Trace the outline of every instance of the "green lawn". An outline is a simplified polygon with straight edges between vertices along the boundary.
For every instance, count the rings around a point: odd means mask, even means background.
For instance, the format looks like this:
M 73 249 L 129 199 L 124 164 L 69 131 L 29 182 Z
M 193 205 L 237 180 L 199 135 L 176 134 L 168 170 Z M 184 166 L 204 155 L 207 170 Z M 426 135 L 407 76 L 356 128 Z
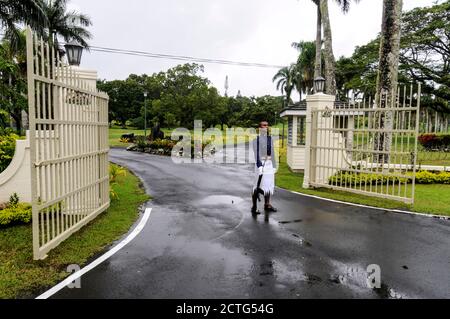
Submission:
M 0 229 L 0 298 L 9 298 L 32 297 L 58 282 L 69 275 L 66 271 L 68 265 L 77 264 L 81 266 L 98 254 L 102 252 L 106 247 L 126 233 L 137 219 L 139 207 L 142 203 L 146 202 L 149 198 L 141 187 L 139 179 L 128 171 L 126 175 L 117 177 L 117 184 L 113 186 L 118 198 L 112 201 L 109 209 L 49 253 L 48 257 L 41 261 L 33 261 L 32 254 L 32 230 L 31 225 L 16 226 Z
M 306 189 L 302 188 L 303 180 L 303 173 L 292 173 L 287 165 L 285 160 L 282 160 L 276 178 L 276 184 L 278 187 L 306 194 L 314 195 L 326 198 L 348 202 L 384 208 L 395 209 L 410 210 L 416 212 L 433 214 L 450 216 L 450 185 L 443 185 L 439 184 L 431 185 L 416 184 L 415 205 L 408 205 L 400 202 L 350 193 L 346 192 L 327 189 Z
M 144 130 L 139 130 L 134 128 L 126 129 L 119 128 L 115 127 L 109 129 L 109 143 L 110 147 L 126 147 L 130 145 L 129 143 L 124 143 L 120 142 L 120 137 L 124 134 L 134 133 L 136 135 L 140 135 L 144 136 Z M 170 134 L 172 130 L 166 129 L 160 129 L 164 132 L 165 136 L 170 136 Z M 151 134 L 151 130 L 147 129 L 147 135 Z

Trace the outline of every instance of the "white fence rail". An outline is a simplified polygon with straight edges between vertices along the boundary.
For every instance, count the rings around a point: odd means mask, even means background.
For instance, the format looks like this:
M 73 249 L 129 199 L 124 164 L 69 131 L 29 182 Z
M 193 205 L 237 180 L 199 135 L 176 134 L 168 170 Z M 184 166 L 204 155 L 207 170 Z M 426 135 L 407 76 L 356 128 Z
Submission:
M 28 29 L 27 34 L 28 97 L 29 103 L 32 210 L 33 236 L 33 250 L 35 259 L 45 258 L 46 253 L 109 207 L 108 142 L 108 96 L 91 87 L 79 77 L 75 70 L 64 63 L 56 50 Z

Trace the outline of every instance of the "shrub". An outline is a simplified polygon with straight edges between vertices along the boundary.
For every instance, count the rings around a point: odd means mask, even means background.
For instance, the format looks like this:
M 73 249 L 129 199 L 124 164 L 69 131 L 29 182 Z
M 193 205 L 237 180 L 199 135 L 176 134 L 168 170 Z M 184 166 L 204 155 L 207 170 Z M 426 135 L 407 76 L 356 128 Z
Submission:
M 412 178 L 410 177 L 405 178 L 391 177 L 385 176 L 381 174 L 355 173 L 346 172 L 342 171 L 344 172 L 339 172 L 329 178 L 329 184 L 340 185 L 356 186 L 361 185 L 378 185 L 390 183 L 412 183 Z M 420 171 L 416 173 L 416 184 L 450 184 L 450 172 L 443 172 L 437 173 L 426 171 Z M 408 173 L 408 175 L 412 176 L 412 173 Z
M 126 169 L 118 165 L 110 165 L 109 170 L 110 183 L 114 183 L 117 181 L 117 177 L 120 176 L 126 176 Z
M 121 137 L 120 142 L 126 143 L 133 142 L 135 137 L 134 133 L 125 133 L 127 134 L 122 134 Z
M 13 193 L 10 197 L 9 202 L 9 206 L 14 207 L 15 205 L 16 207 L 19 202 L 19 198 L 17 194 L 18 193 Z
M 0 210 L 0 225 L 2 227 L 25 223 L 26 224 L 31 222 L 32 216 L 32 210 L 30 205 L 21 203 L 14 206 L 12 206 L 2 210 Z
M 1 172 L 6 169 L 12 160 L 13 157 L 15 152 L 15 142 L 19 137 L 18 135 L 14 134 L 9 134 L 7 135 L 1 135 L 0 138 L 0 172 Z
M 435 173 L 427 171 L 421 171 L 416 173 L 416 183 L 421 184 L 450 184 L 450 172 L 445 172 Z
M 402 182 L 400 183 L 411 182 L 410 178 L 404 178 L 392 177 L 374 173 L 370 174 L 366 173 L 362 173 L 340 172 L 329 178 L 329 184 L 354 186 L 365 185 L 384 185 L 388 183 L 392 184 L 393 183 L 397 183 Z
M 145 137 L 143 136 L 135 136 L 134 142 L 138 149 L 142 151 L 146 150 L 145 149 L 148 145 Z
M 450 134 L 435 134 L 432 133 L 428 134 L 421 134 L 418 139 L 421 145 L 427 150 L 438 150 L 449 149 L 450 147 Z
M 416 183 L 421 184 L 431 184 L 438 183 L 439 181 L 438 175 L 434 173 L 427 171 L 421 171 L 416 173 Z
M 149 152 L 153 154 L 166 155 L 171 155 L 172 149 L 176 145 L 178 141 L 174 141 L 170 139 L 156 139 L 152 141 L 146 141 L 143 136 L 137 136 L 135 139 L 135 144 L 132 146 L 127 148 L 127 150 L 134 151 L 145 151 L 149 148 Z M 191 156 L 194 157 L 195 153 L 194 141 L 191 141 Z M 204 150 L 207 145 L 211 144 L 211 140 L 207 142 L 203 142 L 202 149 Z M 196 155 L 200 156 L 199 154 Z

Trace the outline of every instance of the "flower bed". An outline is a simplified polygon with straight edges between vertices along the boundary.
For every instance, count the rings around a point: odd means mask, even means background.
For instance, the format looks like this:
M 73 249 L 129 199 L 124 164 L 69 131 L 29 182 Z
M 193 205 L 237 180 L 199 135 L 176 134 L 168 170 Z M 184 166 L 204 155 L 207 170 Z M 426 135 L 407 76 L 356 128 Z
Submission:
M 170 156 L 172 155 L 172 151 L 177 142 L 167 139 L 157 139 L 153 141 L 149 141 L 144 138 L 146 137 L 140 136 L 135 136 L 135 143 L 127 148 L 128 151 L 135 151 L 144 152 L 157 155 Z M 194 141 L 191 141 L 191 152 L 193 158 L 195 153 Z M 202 150 L 205 150 L 206 147 L 212 143 L 208 142 L 202 144 Z M 178 155 L 182 156 L 182 152 Z M 212 155 L 214 152 L 213 148 Z

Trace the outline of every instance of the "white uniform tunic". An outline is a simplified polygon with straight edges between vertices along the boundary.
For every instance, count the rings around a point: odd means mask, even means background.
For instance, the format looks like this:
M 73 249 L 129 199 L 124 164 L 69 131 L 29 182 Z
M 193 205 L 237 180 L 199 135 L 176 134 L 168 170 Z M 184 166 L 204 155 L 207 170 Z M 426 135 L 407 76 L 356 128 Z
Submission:
M 274 194 L 274 189 L 275 185 L 274 181 L 275 177 L 275 170 L 273 166 L 272 160 L 267 160 L 263 168 L 263 173 L 261 181 L 260 188 L 261 189 L 263 190 L 265 195 L 269 194 L 272 195 Z M 255 164 L 255 176 L 256 174 L 255 181 L 253 187 L 253 193 L 256 189 L 259 178 L 259 170 L 257 166 Z
M 259 170 L 258 165 L 263 167 L 263 173 L 260 186 L 260 189 L 263 190 L 265 195 L 273 195 L 274 191 L 275 183 L 275 174 L 277 166 L 275 159 L 275 153 L 274 142 L 272 137 L 270 137 L 270 141 L 268 141 L 267 136 L 259 136 L 260 138 L 253 141 L 253 150 L 255 158 L 255 179 L 253 187 L 253 192 L 256 190 L 258 182 L 259 176 Z M 257 145 L 259 139 L 259 146 Z

